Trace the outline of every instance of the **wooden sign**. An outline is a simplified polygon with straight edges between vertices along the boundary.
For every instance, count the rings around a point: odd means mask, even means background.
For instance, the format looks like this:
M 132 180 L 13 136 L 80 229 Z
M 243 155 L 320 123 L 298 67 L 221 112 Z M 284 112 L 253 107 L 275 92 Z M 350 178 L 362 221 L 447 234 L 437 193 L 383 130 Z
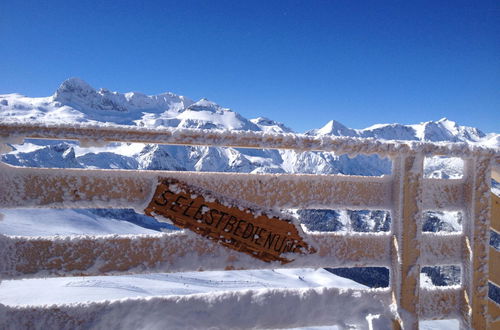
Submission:
M 315 249 L 309 246 L 299 234 L 299 229 L 289 220 L 276 216 L 270 216 L 245 202 L 232 200 L 203 189 L 189 185 L 174 179 L 164 179 L 159 183 L 152 200 L 145 210 L 146 214 L 154 217 L 161 221 L 170 220 L 176 226 L 187 229 L 237 251 L 243 252 L 266 262 L 277 261 L 284 263 L 292 261 L 293 254 L 305 254 L 316 253 Z

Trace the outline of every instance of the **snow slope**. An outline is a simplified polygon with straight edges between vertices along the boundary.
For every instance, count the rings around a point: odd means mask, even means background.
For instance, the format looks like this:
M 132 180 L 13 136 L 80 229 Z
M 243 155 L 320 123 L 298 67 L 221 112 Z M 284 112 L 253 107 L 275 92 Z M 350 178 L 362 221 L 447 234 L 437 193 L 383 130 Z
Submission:
M 0 288 L 0 300 L 3 304 L 12 305 L 40 305 L 63 304 L 92 301 L 111 300 L 126 298 L 192 294 L 234 290 L 277 288 L 330 287 L 366 289 L 366 287 L 351 280 L 336 276 L 323 269 L 278 269 L 280 270 L 224 271 L 176 273 L 168 274 L 154 274 L 118 276 L 75 277 L 61 278 L 12 280 L 2 282 Z
M 103 214 L 102 211 L 61 209 L 44 210 L 36 209 L 7 209 L 0 212 L 0 234 L 18 236 L 90 235 L 123 234 L 155 234 L 162 228 L 170 228 L 162 223 L 158 223 L 153 219 L 146 218 L 150 221 L 150 225 L 131 219 L 129 212 L 121 212 L 117 210 L 111 210 L 112 214 Z

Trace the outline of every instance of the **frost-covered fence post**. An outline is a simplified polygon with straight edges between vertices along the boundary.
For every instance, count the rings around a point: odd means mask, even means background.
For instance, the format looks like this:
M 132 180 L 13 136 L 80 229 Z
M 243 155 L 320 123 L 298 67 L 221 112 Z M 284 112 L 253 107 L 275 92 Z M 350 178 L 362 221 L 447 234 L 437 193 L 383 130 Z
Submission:
M 422 154 L 411 154 L 393 158 L 393 224 L 392 228 L 393 238 L 391 277 L 391 288 L 400 319 L 394 321 L 394 328 L 418 329 L 419 311 L 420 244 L 421 228 L 422 204 L 423 158 Z
M 500 251 L 490 245 L 489 254 L 489 281 L 499 288 L 500 286 Z M 500 233 L 500 197 L 499 197 L 492 193 L 491 196 L 492 201 L 491 204 L 491 215 L 490 220 L 491 230 Z M 488 305 L 488 322 L 492 322 L 488 325 L 494 329 L 500 327 L 500 304 L 498 304 L 489 298 Z M 500 169 L 496 168 L 498 174 L 497 176 L 491 175 L 494 179 L 500 181 Z M 492 174 L 495 172 L 495 165 L 492 169 Z
M 462 329 L 487 329 L 488 301 L 488 271 L 490 216 L 491 160 L 486 157 L 474 157 L 465 160 L 465 168 L 464 172 L 465 178 L 465 220 L 463 224 L 463 233 L 465 242 L 464 247 L 462 279 L 463 290 L 462 313 Z

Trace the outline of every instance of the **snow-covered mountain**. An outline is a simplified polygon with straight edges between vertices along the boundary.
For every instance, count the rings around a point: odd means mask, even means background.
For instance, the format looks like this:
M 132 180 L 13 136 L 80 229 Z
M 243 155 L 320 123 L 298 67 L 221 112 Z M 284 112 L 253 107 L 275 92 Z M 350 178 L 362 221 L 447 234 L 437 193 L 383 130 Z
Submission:
M 71 78 L 62 83 L 52 96 L 37 98 L 26 97 L 18 94 L 8 94 L 0 95 L 0 121 L 42 121 L 46 123 L 77 122 L 92 122 L 96 121 L 152 127 L 209 128 L 239 130 L 248 130 L 272 132 L 293 132 L 283 124 L 267 118 L 246 119 L 237 113 L 206 99 L 202 99 L 196 102 L 185 97 L 168 92 L 150 96 L 137 92 L 122 93 L 110 91 L 104 88 L 97 90 L 81 79 Z M 493 138 L 498 142 L 498 134 L 488 136 L 476 128 L 463 126 L 444 118 L 437 121 L 431 121 L 413 125 L 393 124 L 377 124 L 364 129 L 351 129 L 334 120 L 329 121 L 326 125 L 318 129 L 313 129 L 304 133 L 310 135 L 326 135 L 364 137 L 392 140 L 440 141 L 463 142 L 486 142 Z
M 188 147 L 147 145 L 127 147 L 123 144 L 114 144 L 101 149 L 86 150 L 73 143 L 64 142 L 57 145 L 45 145 L 39 141 L 34 141 L 33 149 L 16 147 L 15 151 L 4 156 L 3 160 L 14 165 L 64 167 L 119 168 L 134 169 L 218 171 L 262 173 L 301 173 L 375 175 L 382 175 L 390 172 L 390 161 L 373 156 L 358 156 L 353 159 L 325 152 L 305 152 L 266 150 L 249 150 L 229 148 Z M 265 118 L 247 119 L 235 112 L 205 99 L 195 102 L 183 96 L 167 93 L 149 96 L 135 92 L 125 93 L 111 92 L 106 89 L 97 90 L 78 78 L 71 78 L 62 83 L 53 96 L 41 98 L 30 98 L 16 94 L 0 95 L 0 121 L 40 121 L 45 123 L 78 122 L 106 122 L 148 127 L 166 127 L 247 130 L 282 133 L 293 131 L 281 123 Z M 364 137 L 392 140 L 443 141 L 481 143 L 490 146 L 500 146 L 499 134 L 486 135 L 476 128 L 461 126 L 447 118 L 413 125 L 391 124 L 379 124 L 363 129 L 351 129 L 333 120 L 321 128 L 308 131 L 307 135 L 326 135 Z M 430 165 L 429 176 L 457 176 L 457 171 L 442 172 L 444 168 L 450 168 L 449 164 L 438 161 Z
M 437 141 L 458 142 L 478 142 L 483 140 L 487 136 L 477 128 L 463 126 L 459 126 L 457 123 L 446 118 L 443 118 L 437 121 L 431 121 L 413 125 L 393 124 L 377 124 L 364 129 L 351 129 L 334 120 L 329 121 L 326 125 L 319 129 L 314 129 L 305 133 L 309 135 L 325 135 L 344 136 L 368 138 L 374 138 L 388 140 L 405 140 L 426 141 L 439 142 Z
M 258 126 L 229 109 L 223 108 L 213 102 L 203 99 L 195 102 L 183 96 L 179 96 L 169 92 L 156 95 L 149 96 L 136 92 L 123 93 L 113 92 L 103 88 L 97 90 L 79 78 L 71 78 L 62 83 L 52 96 L 41 98 L 29 98 L 16 94 L 0 95 L 0 120 L 31 121 L 42 121 L 46 123 L 77 122 L 110 122 L 118 124 L 126 124 L 150 127 L 171 127 L 232 129 L 249 130 L 259 130 Z

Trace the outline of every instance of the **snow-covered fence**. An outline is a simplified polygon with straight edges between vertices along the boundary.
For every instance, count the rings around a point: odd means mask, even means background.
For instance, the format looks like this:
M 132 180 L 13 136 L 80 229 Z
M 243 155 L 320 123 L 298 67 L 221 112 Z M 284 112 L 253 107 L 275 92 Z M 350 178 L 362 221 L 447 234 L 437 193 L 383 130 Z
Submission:
M 163 323 L 191 322 L 190 326 L 252 327 L 284 327 L 359 323 L 369 312 L 390 319 L 394 328 L 416 329 L 422 319 L 458 318 L 464 328 L 483 329 L 500 325 L 500 307 L 488 298 L 488 280 L 500 285 L 500 253 L 489 247 L 490 220 L 493 229 L 500 233 L 499 200 L 490 194 L 490 178 L 498 174 L 500 156 L 498 151 L 461 144 L 439 144 L 280 134 L 268 134 L 257 132 L 146 129 L 112 126 L 48 126 L 0 124 L 2 143 L 19 143 L 25 138 L 60 139 L 78 140 L 88 145 L 119 141 L 172 144 L 329 151 L 339 154 L 375 154 L 393 159 L 392 175 L 380 177 L 368 177 L 333 175 L 260 174 L 17 168 L 0 163 L 0 208 L 42 207 L 63 208 L 135 208 L 141 212 L 150 200 L 159 178 L 170 177 L 269 208 L 315 208 L 386 209 L 392 211 L 392 230 L 387 233 L 308 233 L 308 239 L 318 247 L 317 254 L 297 257 L 286 265 L 263 262 L 184 232 L 144 236 L 61 237 L 50 239 L 0 236 L 0 279 L 18 279 L 32 277 L 115 274 L 232 269 L 257 269 L 287 267 L 350 267 L 381 266 L 391 269 L 390 288 L 366 290 L 319 289 L 251 291 L 241 293 L 143 299 L 46 308 L 0 307 L 0 315 L 49 326 L 84 327 L 91 325 L 137 325 L 131 315 L 140 313 L 140 321 L 159 314 Z M 463 231 L 455 234 L 422 233 L 422 212 L 426 210 L 461 211 L 464 215 Z M 424 178 L 423 158 L 437 155 L 463 158 L 465 163 L 463 178 L 451 180 Z M 421 266 L 462 265 L 462 285 L 440 288 L 420 287 Z M 211 316 L 202 323 L 188 318 L 182 308 L 193 306 Z M 226 316 L 237 312 L 236 301 L 245 305 L 245 316 L 237 320 Z M 354 306 L 347 315 L 340 306 L 345 303 Z M 314 305 L 314 316 L 310 307 Z

